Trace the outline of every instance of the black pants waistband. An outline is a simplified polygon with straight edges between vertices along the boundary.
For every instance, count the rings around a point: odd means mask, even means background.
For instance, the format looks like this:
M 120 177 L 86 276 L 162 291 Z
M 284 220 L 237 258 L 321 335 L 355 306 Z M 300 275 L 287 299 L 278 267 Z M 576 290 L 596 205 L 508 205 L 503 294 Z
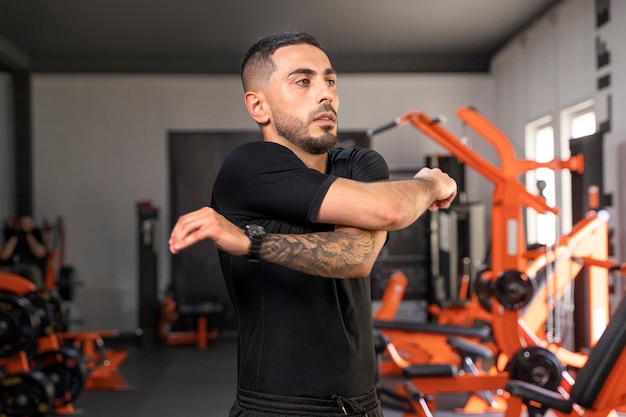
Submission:
M 263 412 L 288 415 L 325 416 L 367 416 L 369 411 L 379 408 L 379 403 L 375 389 L 366 394 L 356 397 L 346 398 L 336 395 L 328 399 L 321 399 L 305 397 L 295 397 L 255 392 L 237 388 L 237 401 L 242 408 L 257 410 Z

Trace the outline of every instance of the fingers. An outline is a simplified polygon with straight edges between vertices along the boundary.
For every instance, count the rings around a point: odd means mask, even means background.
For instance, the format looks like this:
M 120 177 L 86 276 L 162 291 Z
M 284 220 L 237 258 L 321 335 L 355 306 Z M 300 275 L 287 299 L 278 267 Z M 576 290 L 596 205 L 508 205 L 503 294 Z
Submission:
M 204 207 L 204 208 L 191 212 L 180 217 L 174 227 L 170 235 L 169 243 L 170 252 L 175 254 L 188 247 L 207 237 L 206 233 L 214 222 L 216 213 L 212 208 Z
M 204 208 L 191 212 L 180 217 L 172 230 L 169 241 L 169 249 L 172 254 L 176 254 L 202 240 L 210 240 L 219 249 L 237 256 L 248 254 L 250 244 L 250 240 L 241 228 L 229 221 L 223 216 L 213 209 L 209 207 Z
M 433 203 L 429 208 L 430 212 L 441 208 L 448 208 L 456 196 L 457 192 L 457 184 L 450 176 L 442 171 L 438 168 L 429 168 L 427 167 L 422 169 L 413 177 L 418 178 L 428 178 L 436 182 L 438 189 L 438 194 Z
M 441 208 L 447 208 L 449 207 L 456 196 L 456 192 L 455 192 L 447 198 L 442 200 L 438 200 L 433 203 L 429 208 L 430 211 L 435 211 Z

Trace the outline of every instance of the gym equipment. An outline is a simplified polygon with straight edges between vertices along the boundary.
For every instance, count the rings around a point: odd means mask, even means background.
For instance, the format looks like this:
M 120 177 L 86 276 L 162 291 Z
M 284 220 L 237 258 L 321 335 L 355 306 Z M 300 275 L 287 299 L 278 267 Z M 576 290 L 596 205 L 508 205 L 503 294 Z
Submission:
M 406 417 L 414 415 L 423 416 L 429 416 L 436 408 L 436 394 L 449 393 L 469 393 L 479 397 L 482 404 L 477 406 L 471 396 L 464 408 L 467 411 L 503 411 L 503 400 L 498 394 L 504 387 L 509 378 L 508 372 L 489 372 L 467 371 L 470 367 L 459 368 L 449 363 L 413 363 L 405 359 L 405 354 L 396 347 L 392 337 L 388 337 L 385 330 L 374 329 L 375 347 L 377 354 L 378 371 L 377 378 L 377 388 L 383 405 L 402 411 Z M 385 370 L 386 365 L 395 367 L 400 371 L 393 374 Z M 418 337 L 422 336 L 421 332 Z
M 117 369 L 128 355 L 128 351 L 106 349 L 102 337 L 103 333 L 72 333 L 60 331 L 63 321 L 61 306 L 61 298 L 55 291 L 38 289 L 29 281 L 17 275 L 3 273 L 0 277 L 0 328 L 8 330 L 0 336 L 3 348 L 0 363 L 9 381 L 16 375 L 34 374 L 45 377 L 52 389 L 50 400 L 50 408 L 56 414 L 70 414 L 74 412 L 73 403 L 85 389 L 109 389 L 120 390 L 128 388 Z M 33 396 L 43 395 L 41 390 L 26 385 L 22 390 L 29 390 Z M 20 393 L 22 402 L 34 403 L 33 400 Z M 19 378 L 12 381 L 26 381 L 22 385 L 32 383 L 26 378 Z
M 26 299 L 6 291 L 0 291 L 0 358 L 8 358 L 22 351 L 31 349 L 35 346 L 39 333 L 40 321 L 36 310 L 32 303 Z M 7 277 L 5 273 L 0 278 Z
M 168 293 L 163 301 L 160 316 L 159 335 L 159 339 L 170 345 L 177 345 L 194 344 L 200 349 L 206 349 L 209 341 L 216 340 L 219 335 L 219 331 L 209 320 L 224 311 L 223 304 L 207 301 L 200 303 L 182 305 L 178 305 L 172 294 Z M 179 325 L 184 321 L 183 318 L 190 319 L 187 328 L 175 328 L 177 324 Z
M 626 327 L 624 323 L 626 319 L 626 298 L 623 298 L 615 310 L 612 317 L 602 335 L 590 352 L 587 362 L 576 374 L 574 383 L 569 390 L 556 392 L 551 391 L 531 383 L 512 379 L 506 384 L 505 389 L 511 394 L 509 398 L 505 417 L 520 417 L 523 413 L 524 405 L 530 417 L 543 416 L 549 408 L 559 415 L 569 414 L 574 412 L 580 416 L 603 416 L 616 415 L 616 411 L 626 405 L 626 385 L 623 380 L 626 372 Z
M 500 273 L 495 280 L 492 291 L 496 299 L 505 309 L 512 310 L 519 310 L 526 306 L 531 300 L 535 292 L 535 286 L 534 281 L 530 279 L 525 273 L 517 270 L 508 270 Z
M 11 417 L 42 417 L 52 415 L 53 411 L 54 386 L 47 376 L 40 372 L 36 372 L 21 373 L 5 377 L 0 377 L 0 415 Z
M 563 374 L 565 370 L 562 364 L 553 352 L 540 346 L 530 346 L 521 349 L 513 355 L 506 367 L 511 379 L 523 381 L 539 386 L 555 392 L 560 385 Z
M 34 305 L 27 299 L 1 289 L 0 294 L 0 367 L 2 371 L 0 378 L 0 414 L 8 416 L 49 416 L 53 409 L 54 385 L 44 373 L 30 370 L 29 359 L 27 353 L 36 349 L 39 335 L 40 325 L 39 315 Z M 2 274 L 0 281 L 11 278 L 12 274 Z M 29 284 L 35 287 L 31 282 L 24 279 Z
M 72 402 L 82 390 L 86 373 L 79 354 L 66 348 L 60 348 L 58 335 L 54 329 L 58 327 L 59 313 L 56 307 L 60 305 L 49 290 L 37 290 L 31 282 L 17 275 L 4 273 L 0 278 L 0 292 L 6 299 L 12 301 L 4 303 L 5 323 L 16 322 L 20 324 L 20 328 L 8 333 L 15 340 L 23 339 L 23 332 L 27 332 L 34 339 L 29 339 L 29 343 L 6 343 L 6 355 L 2 362 L 8 376 L 37 372 L 46 376 L 53 387 L 52 403 L 55 414 L 74 412 Z M 27 321 L 24 311 L 28 311 L 31 316 L 30 322 Z M 15 307 L 19 304 L 22 310 Z
M 65 319 L 62 306 L 62 300 L 59 294 L 54 291 L 40 289 L 27 293 L 24 297 L 32 303 L 36 310 L 40 321 L 40 335 L 50 335 L 60 333 L 65 328 Z
M 530 326 L 521 321 L 520 302 L 527 303 L 529 290 L 526 280 L 519 280 L 525 273 L 531 280 L 537 271 L 531 269 L 540 262 L 541 257 L 527 251 L 523 228 L 522 207 L 528 207 L 541 214 L 550 213 L 558 214 L 558 209 L 548 206 L 543 198 L 529 193 L 516 177 L 523 172 L 539 168 L 566 169 L 581 173 L 585 165 L 582 156 L 575 156 L 566 160 L 556 160 L 545 162 L 518 160 L 508 139 L 473 108 L 465 107 L 456 112 L 461 120 L 476 131 L 495 147 L 500 160 L 500 168 L 496 167 L 466 146 L 441 126 L 441 118 L 431 118 L 421 112 L 411 112 L 380 127 L 368 130 L 370 136 L 407 122 L 449 150 L 453 155 L 493 182 L 495 186 L 492 201 L 492 216 L 490 264 L 481 274 L 481 279 L 493 281 L 487 286 L 482 284 L 482 296 L 491 300 L 483 299 L 481 303 L 475 298 L 471 301 L 490 308 L 488 320 L 492 326 L 497 345 L 503 355 L 510 358 L 518 349 L 530 344 L 544 344 L 546 334 L 541 330 L 554 306 L 546 304 L 545 288 L 557 288 L 560 292 L 576 275 L 567 272 L 565 278 L 566 284 L 561 286 L 562 275 L 554 272 L 547 277 L 545 286 L 535 298 L 544 300 L 543 307 L 537 307 L 541 302 L 532 303 L 532 314 L 528 314 L 529 306 L 524 310 L 523 319 L 532 322 Z M 608 276 L 596 270 L 593 275 L 594 287 L 599 288 L 590 302 L 590 315 L 594 313 L 594 326 L 602 328 L 608 320 Z M 548 259 L 558 252 L 557 248 L 543 255 L 544 267 L 548 261 L 556 263 L 557 268 L 572 263 L 570 257 Z M 600 259 L 607 257 L 608 238 L 605 242 L 594 241 L 597 247 L 586 249 Z M 505 306 L 496 299 L 495 282 L 504 271 L 515 271 L 520 276 L 512 282 L 508 272 L 499 284 L 505 284 L 498 293 Z M 569 354 L 560 346 L 553 347 L 574 365 L 581 366 L 585 358 Z M 463 307 L 450 313 L 444 320 L 467 320 L 467 311 Z M 585 227 L 603 229 L 601 225 L 591 219 Z M 604 318 L 595 314 L 599 311 L 605 312 Z M 439 309 L 438 314 L 445 315 L 446 311 Z M 536 263 L 529 267 L 531 261 Z M 564 246 L 568 252 L 570 247 Z M 599 334 L 596 328 L 594 334 Z M 477 311 L 474 307 L 471 312 Z
M 471 394 L 464 406 L 466 412 L 503 411 L 503 400 L 490 390 L 494 389 L 503 390 L 503 382 L 508 378 L 508 374 L 494 369 L 492 365 L 495 361 L 495 349 L 490 339 L 492 335 L 489 327 L 476 327 L 443 325 L 436 323 L 421 323 L 394 319 L 397 308 L 402 299 L 408 281 L 402 272 L 396 271 L 390 277 L 379 308 L 374 316 L 374 336 L 378 362 L 378 381 L 393 380 L 401 376 L 405 378 L 393 390 L 381 384 L 379 391 L 384 401 L 389 401 L 388 407 L 401 410 L 408 415 L 427 404 L 431 409 L 435 407 L 433 387 L 440 387 L 445 385 L 444 392 L 467 392 Z M 456 379 L 461 376 L 474 376 L 475 380 Z M 481 384 L 486 384 L 490 389 L 480 389 Z
M 114 337 L 118 336 L 117 332 L 85 332 L 77 333 L 65 332 L 60 334 L 60 338 L 65 344 L 70 344 L 76 349 L 80 351 L 87 370 L 87 377 L 85 383 L 85 390 L 109 390 L 120 391 L 132 389 L 126 382 L 124 378 L 119 371 L 119 367 L 128 356 L 128 350 L 122 349 L 111 349 L 105 347 L 104 337 Z
M 50 350 L 35 354 L 31 362 L 31 368 L 44 374 L 53 384 L 54 388 L 53 405 L 56 411 L 62 409 L 75 401 L 83 390 L 87 376 L 87 368 L 79 351 L 70 347 L 61 347 L 57 350 Z

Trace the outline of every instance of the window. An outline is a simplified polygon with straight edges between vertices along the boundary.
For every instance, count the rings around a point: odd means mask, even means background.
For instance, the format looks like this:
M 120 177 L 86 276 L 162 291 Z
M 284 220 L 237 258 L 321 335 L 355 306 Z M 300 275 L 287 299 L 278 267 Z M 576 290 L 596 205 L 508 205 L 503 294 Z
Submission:
M 596 119 L 593 100 L 588 100 L 565 109 L 561 113 L 561 128 L 560 145 L 561 147 L 560 158 L 565 159 L 570 158 L 570 140 L 594 134 L 597 130 Z M 571 190 L 572 192 L 571 173 L 567 170 L 562 170 L 559 177 L 561 182 L 561 202 L 572 202 Z M 560 204 L 561 216 L 561 226 L 563 233 L 570 232 L 572 225 L 572 210 L 571 203 Z
M 545 117 L 526 125 L 526 159 L 542 162 L 548 162 L 555 158 L 554 130 L 551 117 Z M 536 243 L 550 245 L 556 243 L 556 216 L 551 213 L 538 213 L 531 209 L 526 209 L 527 223 L 527 239 L 529 243 Z M 549 206 L 554 207 L 556 203 L 556 176 L 554 171 L 548 168 L 540 168 L 526 173 L 526 187 L 531 193 L 543 196 Z
M 590 109 L 572 115 L 571 122 L 571 137 L 568 139 L 574 139 L 594 134 L 596 131 L 596 121 L 595 112 Z

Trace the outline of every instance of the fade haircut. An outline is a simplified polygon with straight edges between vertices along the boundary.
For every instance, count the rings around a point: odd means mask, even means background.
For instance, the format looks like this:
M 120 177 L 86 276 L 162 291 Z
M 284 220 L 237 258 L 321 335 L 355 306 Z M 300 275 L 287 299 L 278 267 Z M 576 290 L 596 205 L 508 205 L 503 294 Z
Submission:
M 248 91 L 255 82 L 262 82 L 268 80 L 271 75 L 276 69 L 275 65 L 271 57 L 279 48 L 291 45 L 308 44 L 323 50 L 322 46 L 315 37 L 303 32 L 281 32 L 264 37 L 256 41 L 246 52 L 241 62 L 241 77 L 244 90 Z

